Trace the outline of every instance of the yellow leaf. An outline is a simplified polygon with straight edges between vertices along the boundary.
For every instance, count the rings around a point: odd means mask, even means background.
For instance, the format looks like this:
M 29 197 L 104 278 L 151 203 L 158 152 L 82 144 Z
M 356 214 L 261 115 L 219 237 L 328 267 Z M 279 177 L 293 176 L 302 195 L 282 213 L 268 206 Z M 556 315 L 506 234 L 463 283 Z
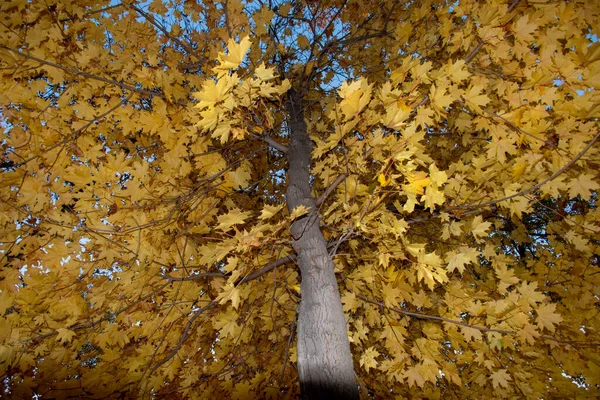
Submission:
M 531 306 L 535 306 L 536 303 L 544 301 L 546 297 L 543 293 L 536 291 L 537 287 L 537 282 L 530 282 L 532 283 L 523 282 L 518 288 L 519 292 L 524 298 Z
M 311 210 L 307 207 L 303 205 L 300 205 L 293 209 L 293 210 L 290 216 L 290 220 L 293 221 L 298 218 L 306 214 Z
M 359 303 L 354 292 L 348 292 L 343 295 L 341 299 L 343 306 L 343 307 L 344 312 L 353 311 L 351 312 L 356 312 L 360 304 Z
M 379 173 L 378 180 L 379 184 L 383 187 L 387 186 L 391 181 L 392 180 L 390 176 L 390 178 L 386 178 L 385 174 L 381 173 L 380 175 Z
M 275 70 L 274 68 L 266 68 L 263 62 L 259 67 L 257 67 L 255 71 L 255 75 L 262 81 L 267 81 L 275 78 L 277 76 L 274 74 Z
M 418 171 L 414 173 L 407 176 L 408 184 L 403 184 L 403 190 L 408 193 L 413 194 L 424 194 L 424 188 L 431 182 L 431 178 L 428 177 L 426 172 L 422 171 Z
M 447 267 L 448 272 L 452 272 L 457 269 L 462 275 L 466 265 L 472 262 L 471 258 L 467 254 L 460 252 L 449 252 L 446 256 L 446 260 L 448 264 Z
M 535 39 L 533 35 L 537 28 L 537 24 L 529 22 L 529 14 L 521 17 L 512 25 L 512 29 L 516 36 L 521 40 L 526 43 L 534 41 Z
M 522 158 L 519 158 L 517 162 L 513 165 L 512 170 L 512 178 L 513 182 L 517 182 L 526 170 L 528 165 L 528 161 Z
M 445 113 L 447 108 L 454 100 L 451 95 L 446 95 L 446 86 L 437 87 L 432 83 L 429 96 L 436 110 L 441 113 Z
M 420 371 L 415 367 L 410 367 L 405 371 L 403 372 L 402 376 L 407 379 L 407 381 L 410 388 L 414 385 L 421 387 L 425 384 L 425 380 Z
M 195 92 L 193 96 L 201 101 L 193 107 L 203 109 L 206 107 L 213 107 L 218 103 L 225 100 L 228 96 L 229 91 L 230 91 L 236 82 L 226 77 L 221 77 L 217 82 L 210 80 L 205 81 L 200 92 Z
M 369 372 L 370 368 L 377 368 L 378 363 L 376 359 L 380 354 L 374 347 L 370 347 L 364 350 L 362 355 L 360 359 L 360 365 L 364 368 L 366 372 Z
M 404 126 L 404 122 L 408 119 L 411 113 L 412 109 L 404 104 L 398 104 L 398 105 L 394 103 L 388 107 L 386 111 L 386 115 L 383 120 L 384 125 L 392 129 L 398 130 Z
M 232 184 L 232 189 L 236 190 L 247 187 L 249 182 L 251 178 L 252 165 L 248 161 L 244 161 L 235 171 L 232 171 L 227 174 L 227 178 Z
M 588 173 L 586 174 L 581 174 L 574 178 L 570 179 L 568 184 L 570 197 L 576 197 L 580 194 L 583 199 L 589 199 L 593 192 L 598 192 L 600 188 L 599 179 L 598 181 L 594 180 L 594 175 Z
M 308 38 L 306 36 L 302 35 L 298 35 L 297 42 L 299 46 L 302 50 L 308 49 L 310 47 L 310 43 Z
M 343 82 L 338 92 L 343 99 L 340 103 L 340 107 L 347 119 L 352 118 L 360 113 L 369 102 L 371 98 L 371 93 L 372 85 L 368 84 L 367 80 L 363 78 L 359 80 L 355 81 L 350 84 Z
M 445 171 L 440 171 L 435 164 L 431 164 L 429 167 L 429 174 L 431 178 L 432 183 L 438 186 L 442 185 L 442 184 L 446 183 L 447 179 L 447 175 Z
M 251 386 L 250 382 L 240 382 L 235 385 L 232 395 L 232 399 L 237 400 L 246 400 L 254 398 L 256 398 L 252 391 L 250 390 Z
M 227 213 L 228 214 L 220 215 L 217 219 L 219 225 L 216 226 L 216 229 L 220 229 L 224 231 L 228 231 L 232 225 L 243 224 L 247 218 L 251 215 L 251 212 L 243 212 L 238 209 L 234 209 Z
M 446 69 L 448 75 L 453 82 L 458 84 L 465 80 L 469 78 L 470 74 L 466 68 L 466 64 L 465 60 L 459 60 L 453 63 L 449 60 Z
M 234 283 L 230 283 L 225 286 L 223 290 L 218 296 L 216 300 L 221 304 L 225 304 L 230 300 L 235 310 L 238 308 L 240 301 L 240 289 L 232 284 Z
M 71 340 L 76 334 L 75 332 L 66 328 L 60 328 L 58 329 L 57 330 L 57 335 L 56 337 L 59 342 L 63 342 L 71 341 Z
M 219 61 L 220 65 L 217 70 L 220 71 L 224 71 L 238 68 L 241 63 L 242 62 L 252 43 L 249 36 L 245 36 L 238 45 L 234 39 L 229 39 L 227 47 L 228 51 L 227 56 L 222 53 L 219 54 Z
M 259 219 L 263 220 L 271 218 L 273 216 L 279 212 L 284 206 L 285 205 L 273 205 L 275 206 L 268 205 L 264 205 L 263 209 L 260 216 L 259 215 Z
M 513 139 L 506 138 L 502 138 L 498 139 L 494 137 L 491 142 L 487 145 L 488 149 L 487 153 L 489 158 L 495 158 L 498 162 L 502 164 L 506 162 L 506 154 L 515 155 L 517 152 Z
M 511 376 L 508 374 L 507 370 L 499 370 L 489 375 L 492 381 L 492 384 L 495 389 L 499 387 L 509 388 L 509 385 L 508 381 L 512 380 Z
M 478 215 L 473 219 L 473 220 L 471 224 L 471 229 L 470 231 L 476 239 L 478 239 L 482 237 L 487 237 L 487 232 L 490 228 L 492 224 L 489 222 L 483 222 L 483 220 L 482 216 Z
M 481 107 L 489 103 L 490 100 L 489 97 L 480 93 L 485 89 L 481 86 L 475 85 L 468 89 L 465 93 L 463 97 L 467 105 L 473 110 L 479 113 L 482 113 Z
M 562 315 L 555 313 L 556 307 L 556 303 L 551 303 L 546 305 L 542 304 L 536 310 L 537 317 L 536 319 L 536 323 L 539 329 L 547 328 L 550 332 L 554 333 L 555 329 L 554 325 L 558 324 L 563 321 Z
M 478 342 L 482 340 L 483 337 L 481 331 L 477 329 L 463 326 L 461 326 L 460 329 L 464 336 L 466 341 L 468 342 L 472 340 L 478 341 Z

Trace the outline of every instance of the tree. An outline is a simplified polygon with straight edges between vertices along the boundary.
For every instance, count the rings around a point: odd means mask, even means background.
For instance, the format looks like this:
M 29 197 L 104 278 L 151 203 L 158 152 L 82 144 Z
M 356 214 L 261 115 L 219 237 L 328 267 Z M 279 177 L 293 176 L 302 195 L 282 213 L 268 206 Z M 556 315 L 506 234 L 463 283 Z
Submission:
M 99 0 L 29 2 L 16 0 L 0 4 L 2 155 L 1 185 L 0 357 L 3 391 L 15 397 L 68 398 L 289 398 L 302 393 L 303 398 L 442 397 L 571 397 L 593 393 L 600 385 L 598 297 L 600 293 L 599 128 L 600 6 L 593 2 L 511 1 L 483 2 L 311 0 L 119 3 Z

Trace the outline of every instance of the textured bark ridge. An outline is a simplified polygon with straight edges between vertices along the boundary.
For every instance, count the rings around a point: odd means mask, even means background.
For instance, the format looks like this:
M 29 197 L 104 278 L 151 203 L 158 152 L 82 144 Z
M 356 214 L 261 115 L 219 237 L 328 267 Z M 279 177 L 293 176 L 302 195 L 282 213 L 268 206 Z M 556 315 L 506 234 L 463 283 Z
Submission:
M 310 167 L 312 144 L 308 134 L 301 103 L 302 97 L 295 92 L 291 92 L 287 106 L 290 115 L 289 126 L 291 132 L 290 143 L 287 154 L 289 163 L 288 176 L 287 202 L 290 212 L 301 204 L 309 208 L 312 212 L 293 222 L 291 229 L 293 237 L 293 246 L 297 254 L 297 263 L 301 272 L 301 298 L 297 331 L 298 349 L 298 368 L 303 399 L 358 399 L 359 395 L 354 373 L 353 363 L 347 333 L 347 325 L 342 308 L 339 291 L 334 272 L 334 266 L 327 250 L 327 243 L 320 229 L 319 218 L 315 200 L 310 193 Z

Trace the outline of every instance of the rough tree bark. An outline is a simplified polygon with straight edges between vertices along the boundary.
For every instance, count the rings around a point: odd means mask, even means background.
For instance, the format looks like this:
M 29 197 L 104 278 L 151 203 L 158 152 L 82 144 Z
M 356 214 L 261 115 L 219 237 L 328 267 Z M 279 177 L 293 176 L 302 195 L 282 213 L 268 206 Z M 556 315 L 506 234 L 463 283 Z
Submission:
M 307 131 L 302 104 L 302 95 L 293 90 L 288 97 L 287 109 L 289 113 L 290 143 L 287 154 L 289 164 L 288 175 L 287 201 L 290 212 L 302 204 L 311 210 L 308 214 L 294 221 L 291 227 L 293 246 L 297 255 L 297 263 L 301 273 L 301 299 L 298 317 L 297 332 L 297 363 L 303 399 L 358 399 L 359 395 L 347 333 L 347 325 L 343 311 L 333 263 L 327 251 L 327 243 L 320 228 L 320 220 L 315 199 L 310 192 L 310 168 L 312 144 Z

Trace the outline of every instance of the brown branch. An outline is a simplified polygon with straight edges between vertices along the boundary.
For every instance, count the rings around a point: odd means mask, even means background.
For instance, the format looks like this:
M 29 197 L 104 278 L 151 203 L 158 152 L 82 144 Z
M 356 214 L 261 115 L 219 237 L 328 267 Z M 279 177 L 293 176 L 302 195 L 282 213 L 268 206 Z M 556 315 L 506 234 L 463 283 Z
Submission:
M 93 124 L 103 118 L 107 116 L 114 111 L 120 106 L 128 101 L 132 97 L 131 93 L 127 98 L 122 100 L 114 106 L 105 112 L 95 117 L 85 125 L 72 132 L 70 136 L 55 144 L 43 150 L 43 153 L 46 153 L 54 149 L 67 143 L 72 140 L 75 140 L 80 133 L 84 131 Z M 27 159 L 15 165 L 15 169 L 26 164 L 33 160 L 39 158 L 42 154 L 38 154 Z
M 200 62 L 204 62 L 207 60 L 203 57 L 199 56 L 193 48 L 179 39 L 171 35 L 169 31 L 160 23 L 157 21 L 153 15 L 149 14 L 140 8 L 132 4 L 128 4 L 127 8 L 133 9 L 141 15 L 148 21 L 158 29 L 166 36 L 173 41 L 182 47 L 190 54 L 197 58 Z
M 480 51 L 484 44 L 483 40 L 480 40 L 479 42 L 473 50 L 469 53 L 465 59 L 465 64 L 469 64 L 472 60 L 478 53 Z M 508 13 L 512 12 L 516 7 L 519 4 L 520 0 L 514 0 L 512 4 L 508 7 L 507 12 Z
M 587 144 L 585 148 L 564 166 L 547 178 L 535 185 L 521 191 L 505 197 L 478 204 L 470 204 L 446 208 L 437 213 L 432 214 L 426 217 L 413 219 L 405 221 L 409 224 L 420 222 L 424 222 L 440 216 L 442 212 L 449 212 L 463 210 L 471 210 L 460 214 L 465 215 L 477 213 L 480 211 L 478 209 L 493 206 L 503 201 L 506 201 L 516 197 L 526 195 L 540 188 L 547 183 L 553 180 L 579 160 L 595 143 L 600 137 L 600 132 L 598 132 L 594 138 Z
M 228 7 L 228 0 L 225 0 L 224 3 L 224 7 L 225 23 L 228 34 L 230 38 L 233 38 L 233 31 L 230 25 Z
M 325 191 L 316 201 L 316 205 L 317 207 L 321 205 L 339 184 L 340 184 L 347 178 L 347 174 L 345 173 L 337 177 Z
M 96 326 L 105 321 L 116 317 L 122 313 L 125 312 L 134 307 L 141 302 L 152 296 L 160 291 L 170 284 L 170 282 L 166 282 L 153 291 L 146 295 L 138 299 L 129 305 L 113 313 L 109 313 L 105 316 L 94 321 L 86 323 L 81 323 L 69 326 L 68 329 L 73 331 L 78 330 L 89 328 Z M 22 340 L 23 343 L 29 343 L 27 342 L 38 340 L 57 335 L 59 331 L 55 331 L 49 333 L 38 335 L 34 337 Z
M 483 327 L 469 324 L 464 322 L 438 316 L 434 316 L 425 314 L 411 312 L 394 307 L 387 307 L 384 303 L 370 299 L 360 294 L 356 294 L 356 297 L 364 301 L 401 314 L 419 319 L 431 320 L 449 323 L 456 325 L 478 330 L 484 333 L 490 332 L 494 332 L 509 335 L 516 335 L 517 331 L 511 331 L 507 330 Z M 540 335 L 541 338 L 559 343 L 571 345 L 586 346 L 593 347 L 600 346 L 600 342 L 590 342 L 566 340 L 556 338 L 546 335 Z
M 190 281 L 199 280 L 206 277 L 227 277 L 227 275 L 223 273 L 219 272 L 206 272 L 208 273 L 203 273 L 192 275 L 185 277 L 175 277 L 167 275 L 162 274 L 156 275 L 158 276 L 169 281 L 169 282 L 173 282 Z
M 517 126 L 513 123 L 502 116 L 487 110 L 482 110 L 486 113 L 501 120 L 509 127 L 517 132 L 531 137 L 542 142 L 551 148 L 555 148 L 557 147 L 548 141 L 542 138 L 540 138 L 530 133 L 523 130 Z
M 461 326 L 478 330 L 482 332 L 494 332 L 506 334 L 514 334 L 515 332 L 506 330 L 482 327 L 455 320 L 450 319 L 438 316 L 435 316 L 407 311 L 398 308 L 386 306 L 384 303 L 374 300 L 368 298 L 360 294 L 356 294 L 356 297 L 364 301 L 396 312 L 405 315 L 415 318 L 420 319 L 433 320 L 437 321 L 450 323 Z
M 150 372 L 150 375 L 155 372 L 158 368 L 167 362 L 174 357 L 181 348 L 184 343 L 189 336 L 189 332 L 193 324 L 198 317 L 216 304 L 215 301 L 211 301 L 210 303 L 198 310 L 193 312 L 193 316 L 189 319 L 176 346 L 160 361 L 154 366 Z
M 254 138 L 262 140 L 266 143 L 270 145 L 272 147 L 284 153 L 287 153 L 288 149 L 287 147 L 268 136 L 264 135 L 257 135 L 253 133 L 250 132 L 249 135 Z
M 8 47 L 0 44 L 0 48 L 2 48 L 20 56 L 64 71 L 76 75 L 82 76 L 117 86 L 123 89 L 150 96 L 157 96 L 165 100 L 169 101 L 163 93 L 138 88 L 112 79 L 106 78 L 73 68 L 66 67 L 37 57 Z M 186 106 L 187 102 L 178 101 L 177 104 L 184 106 Z
M 94 10 L 93 10 L 82 15 L 82 17 L 88 17 L 95 14 L 105 12 L 110 10 L 116 8 L 123 6 L 123 4 L 122 3 L 118 3 L 113 5 L 112 5 L 102 8 Z M 62 22 L 74 21 L 79 18 L 76 16 L 74 17 L 64 18 L 58 21 Z
M 287 256 L 270 263 L 265 266 L 259 270 L 251 274 L 244 277 L 234 284 L 237 285 L 249 282 L 256 279 L 279 266 L 296 259 L 296 254 L 291 254 Z
M 567 169 L 580 159 L 594 144 L 600 137 L 600 132 L 598 132 L 594 138 L 587 144 L 585 148 L 570 161 L 556 172 L 549 177 L 529 188 L 505 197 L 483 203 L 472 205 L 465 205 L 452 207 L 444 210 L 445 212 L 457 210 L 461 210 L 488 207 L 497 204 L 497 203 L 528 194 L 538 189 L 547 183 L 553 180 L 560 175 Z

